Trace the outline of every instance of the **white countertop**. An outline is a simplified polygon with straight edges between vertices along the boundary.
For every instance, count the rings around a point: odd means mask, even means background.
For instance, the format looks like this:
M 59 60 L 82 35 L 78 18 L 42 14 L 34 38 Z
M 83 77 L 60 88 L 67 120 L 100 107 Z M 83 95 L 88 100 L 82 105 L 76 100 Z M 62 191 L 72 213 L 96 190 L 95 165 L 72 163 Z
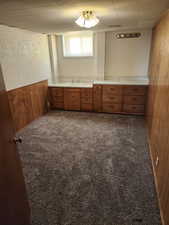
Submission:
M 68 82 L 59 82 L 54 84 L 50 84 L 47 86 L 52 87 L 68 87 L 83 88 L 92 88 L 93 87 L 93 83 L 82 83 Z
M 63 82 L 51 83 L 50 82 L 49 87 L 65 87 L 82 88 L 92 88 L 94 84 L 111 85 L 147 85 L 149 84 L 149 80 L 147 79 L 122 79 L 118 78 L 120 79 L 109 80 L 95 81 L 89 83 L 81 82 Z
M 148 85 L 149 83 L 149 81 L 147 80 L 126 80 L 112 81 L 108 81 L 104 80 L 106 81 L 95 81 L 94 84 L 113 85 Z

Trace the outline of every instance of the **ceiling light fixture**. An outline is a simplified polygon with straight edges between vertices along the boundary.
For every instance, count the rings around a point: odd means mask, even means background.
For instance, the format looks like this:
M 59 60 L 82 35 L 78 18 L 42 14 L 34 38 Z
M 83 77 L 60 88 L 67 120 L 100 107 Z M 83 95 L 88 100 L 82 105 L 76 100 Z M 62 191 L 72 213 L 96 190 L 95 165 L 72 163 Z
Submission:
M 80 17 L 75 21 L 80 27 L 89 28 L 93 27 L 99 23 L 99 19 L 97 18 L 93 12 L 94 11 L 83 11 Z

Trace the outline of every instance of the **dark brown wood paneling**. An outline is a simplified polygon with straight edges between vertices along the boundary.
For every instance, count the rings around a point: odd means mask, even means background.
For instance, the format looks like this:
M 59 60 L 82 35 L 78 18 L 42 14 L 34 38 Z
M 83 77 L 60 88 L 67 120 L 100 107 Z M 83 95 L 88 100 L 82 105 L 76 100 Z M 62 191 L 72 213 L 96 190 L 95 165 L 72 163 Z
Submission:
M 35 84 L 28 87 L 28 92 L 27 90 L 28 95 L 30 95 L 32 107 L 32 118 L 33 120 L 37 118 L 47 112 L 47 94 L 48 86 L 47 82 L 41 82 L 36 84 Z
M 160 21 L 153 31 L 153 39 L 151 55 L 150 67 L 149 71 L 150 75 L 150 84 L 148 100 L 147 109 L 147 118 L 149 133 L 149 142 L 152 155 L 154 169 L 157 182 L 157 186 L 160 202 L 161 209 L 165 225 L 169 225 L 169 168 L 169 125 L 168 121 L 169 115 L 169 11 Z
M 17 131 L 25 126 L 35 119 L 44 114 L 47 110 L 47 97 L 48 85 L 47 81 L 43 81 L 27 86 L 8 91 L 8 97 L 14 125 L 15 129 L 15 131 Z

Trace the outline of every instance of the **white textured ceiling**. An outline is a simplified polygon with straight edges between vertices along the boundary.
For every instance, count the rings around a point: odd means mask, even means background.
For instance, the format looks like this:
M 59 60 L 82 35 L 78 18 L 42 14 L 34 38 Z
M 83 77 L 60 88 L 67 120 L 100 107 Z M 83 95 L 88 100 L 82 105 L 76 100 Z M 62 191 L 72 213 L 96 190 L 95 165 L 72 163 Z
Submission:
M 9 26 L 13 26 L 38 32 L 45 33 L 54 33 L 70 31 L 74 31 L 81 30 L 74 22 L 83 10 L 93 10 L 100 20 L 100 23 L 93 29 L 96 30 L 118 29 L 113 25 L 121 25 L 120 29 L 131 28 L 139 28 L 152 27 L 158 19 L 163 12 L 169 8 L 169 0 L 0 0 L 0 24 L 4 24 Z

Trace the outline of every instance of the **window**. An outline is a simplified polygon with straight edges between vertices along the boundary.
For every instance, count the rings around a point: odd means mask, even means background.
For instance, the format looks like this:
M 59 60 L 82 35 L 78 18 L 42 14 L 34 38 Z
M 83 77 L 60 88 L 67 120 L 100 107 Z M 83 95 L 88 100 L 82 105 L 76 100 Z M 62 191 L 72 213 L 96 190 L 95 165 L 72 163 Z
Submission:
M 91 32 L 77 32 L 75 33 L 70 33 L 63 35 L 63 53 L 64 57 L 88 57 L 93 56 L 93 33 Z

